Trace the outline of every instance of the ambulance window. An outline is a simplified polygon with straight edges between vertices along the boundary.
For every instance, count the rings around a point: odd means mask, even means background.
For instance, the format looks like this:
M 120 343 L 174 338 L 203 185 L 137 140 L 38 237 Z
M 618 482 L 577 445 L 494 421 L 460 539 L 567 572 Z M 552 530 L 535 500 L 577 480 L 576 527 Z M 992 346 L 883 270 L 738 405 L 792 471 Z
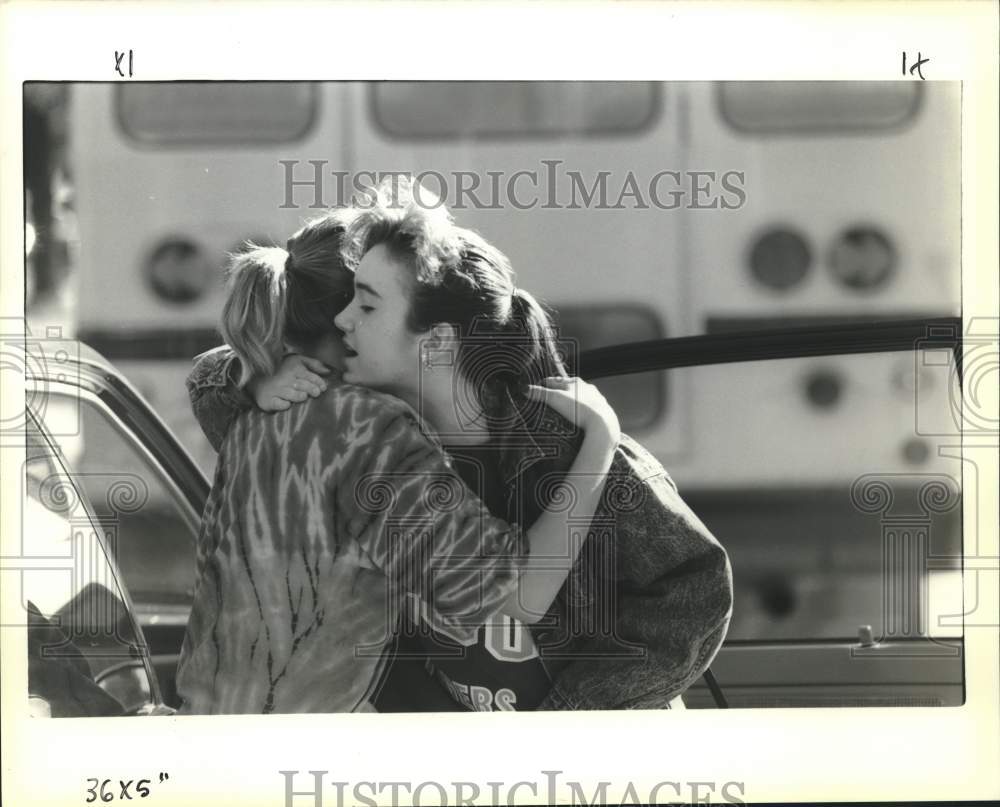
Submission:
M 548 136 L 592 134 L 623 134 L 642 129 L 653 119 L 658 107 L 658 88 L 653 82 L 566 82 L 552 81 L 530 82 L 442 81 L 438 82 L 379 82 L 372 86 L 371 103 L 374 119 L 385 132 L 395 137 L 458 139 L 491 138 L 525 135 Z
M 654 311 L 640 306 L 560 306 L 555 317 L 559 330 L 560 349 L 566 356 L 571 372 L 575 371 L 577 353 L 594 348 L 664 338 L 665 334 L 662 324 Z M 666 391 L 667 374 L 659 372 L 648 372 L 598 379 L 594 382 L 618 415 L 623 430 L 630 433 L 638 433 L 653 426 L 666 411 L 667 400 Z
M 304 82 L 132 82 L 119 85 L 116 100 L 120 126 L 126 134 L 138 141 L 153 145 L 245 145 L 288 142 L 300 139 L 312 125 L 317 106 L 315 86 Z
M 914 118 L 920 103 L 920 84 L 910 82 L 840 81 L 755 81 L 751 82 L 721 82 L 718 86 L 718 104 L 722 116 L 733 129 L 754 134 L 801 134 L 852 131 L 865 132 L 893 128 L 908 123 Z

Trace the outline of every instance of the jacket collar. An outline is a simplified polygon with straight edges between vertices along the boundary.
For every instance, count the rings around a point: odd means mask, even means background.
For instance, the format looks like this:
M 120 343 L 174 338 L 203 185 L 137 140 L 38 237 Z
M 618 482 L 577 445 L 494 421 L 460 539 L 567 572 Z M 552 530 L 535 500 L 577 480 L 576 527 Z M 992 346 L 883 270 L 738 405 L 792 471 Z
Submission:
M 544 405 L 535 405 L 524 398 L 517 399 L 508 391 L 504 391 L 501 409 L 501 421 L 506 427 L 497 434 L 496 441 L 500 448 L 499 465 L 503 480 L 506 485 L 511 485 L 525 468 L 544 458 L 559 456 L 567 445 L 573 447 L 576 431 L 572 425 L 560 415 Z M 544 436 L 544 445 L 539 443 L 539 436 Z

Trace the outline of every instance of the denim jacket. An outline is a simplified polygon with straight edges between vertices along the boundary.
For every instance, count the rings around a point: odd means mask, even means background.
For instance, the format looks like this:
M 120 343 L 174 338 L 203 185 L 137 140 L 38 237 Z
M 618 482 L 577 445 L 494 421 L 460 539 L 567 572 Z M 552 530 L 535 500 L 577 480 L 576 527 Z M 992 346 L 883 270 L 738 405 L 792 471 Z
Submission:
M 542 660 L 554 684 L 539 710 L 665 708 L 704 673 L 721 645 L 730 621 L 733 594 L 731 567 L 725 550 L 686 504 L 661 464 L 639 444 L 624 434 L 617 448 L 598 510 L 591 520 L 581 519 L 573 524 L 572 504 L 557 499 L 556 483 L 569 471 L 583 438 L 581 433 L 550 408 L 508 398 L 508 425 L 500 436 L 500 467 L 509 491 L 505 519 L 528 528 L 545 506 L 568 505 L 568 520 L 583 542 L 577 562 L 546 615 L 531 629 Z M 193 410 L 212 446 L 219 446 L 235 415 L 254 403 L 234 382 L 235 355 L 225 347 L 199 356 L 187 382 Z

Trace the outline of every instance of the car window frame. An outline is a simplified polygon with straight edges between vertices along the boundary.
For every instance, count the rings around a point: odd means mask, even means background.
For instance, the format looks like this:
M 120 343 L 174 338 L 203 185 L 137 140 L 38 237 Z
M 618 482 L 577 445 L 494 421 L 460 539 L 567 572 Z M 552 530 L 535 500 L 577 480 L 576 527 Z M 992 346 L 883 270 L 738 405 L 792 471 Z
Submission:
M 99 398 L 121 422 L 122 426 L 136 435 L 142 434 L 141 443 L 175 484 L 200 520 L 210 489 L 209 480 L 190 454 L 151 405 L 121 373 L 91 348 L 81 343 L 88 355 L 79 360 L 71 373 L 61 372 L 59 377 L 45 373 L 38 374 L 32 373 L 32 365 L 28 366 L 28 380 L 39 384 L 46 389 L 62 387 L 77 395 L 77 390 L 89 392 Z M 42 362 L 41 367 L 48 367 L 47 363 Z
M 588 350 L 581 353 L 579 360 L 580 375 L 587 380 L 614 376 L 727 363 L 736 363 L 822 356 L 912 351 L 930 348 L 950 348 L 955 358 L 958 381 L 962 382 L 962 334 L 960 317 L 942 316 L 919 318 L 890 318 L 862 323 L 839 321 L 810 326 L 746 330 L 636 342 Z
M 60 395 L 94 406 L 109 422 L 109 427 L 117 433 L 135 450 L 158 480 L 169 492 L 181 513 L 186 525 L 190 530 L 192 538 L 188 550 L 196 555 L 203 509 L 196 508 L 175 477 L 163 465 L 156 454 L 138 436 L 135 430 L 121 418 L 102 396 L 91 391 L 74 385 L 57 382 L 49 382 L 48 395 Z M 176 603 L 158 603 L 151 600 L 136 608 L 133 603 L 135 617 L 140 624 L 149 624 L 154 618 L 158 624 L 171 625 L 186 625 L 190 613 L 191 603 L 180 605 Z M 50 446 L 55 437 L 46 434 Z
M 135 639 L 138 645 L 138 657 L 141 661 L 149 684 L 150 694 L 150 705 L 155 708 L 165 706 L 158 678 L 152 665 L 147 641 L 132 598 L 118 565 L 105 543 L 103 530 L 99 528 L 100 521 L 92 507 L 89 496 L 78 486 L 71 471 L 67 468 L 62 451 L 40 416 L 29 408 L 25 411 L 28 421 L 44 443 L 47 450 L 47 458 L 65 483 L 70 484 L 85 512 L 91 528 L 97 537 L 104 560 L 110 571 L 117 589 L 116 594 L 120 596 L 129 618 Z

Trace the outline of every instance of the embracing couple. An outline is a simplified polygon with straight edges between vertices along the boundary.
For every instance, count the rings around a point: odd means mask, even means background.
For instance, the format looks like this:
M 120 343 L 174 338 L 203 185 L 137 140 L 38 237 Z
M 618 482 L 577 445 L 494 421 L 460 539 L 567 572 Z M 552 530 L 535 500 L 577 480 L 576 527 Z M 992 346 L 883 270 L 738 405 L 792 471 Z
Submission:
M 220 455 L 199 538 L 197 589 L 176 678 L 185 713 L 207 714 L 301 712 L 668 708 L 704 672 L 723 641 L 732 608 L 732 579 L 726 552 L 682 500 L 662 465 L 620 430 L 617 416 L 594 386 L 567 376 L 550 318 L 529 292 L 518 288 L 506 256 L 473 231 L 458 226 L 444 208 L 418 205 L 410 183 L 379 188 L 363 207 L 335 210 L 308 223 L 281 248 L 252 248 L 234 257 L 220 329 L 228 345 L 200 356 L 187 382 L 194 412 Z

